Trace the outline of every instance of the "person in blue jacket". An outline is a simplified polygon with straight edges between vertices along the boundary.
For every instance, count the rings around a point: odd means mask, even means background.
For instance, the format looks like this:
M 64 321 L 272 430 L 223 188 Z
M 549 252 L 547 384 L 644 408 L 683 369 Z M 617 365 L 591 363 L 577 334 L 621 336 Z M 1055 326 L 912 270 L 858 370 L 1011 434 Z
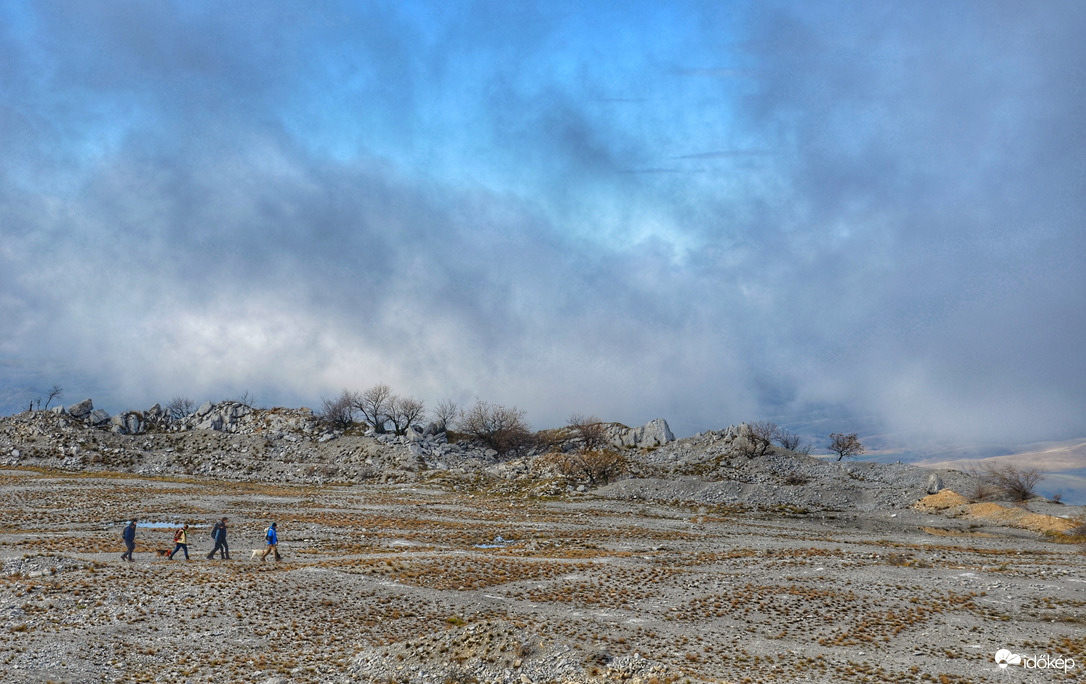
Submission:
M 223 517 L 220 522 L 216 523 L 212 528 L 211 535 L 215 541 L 215 545 L 211 552 L 207 555 L 207 559 L 212 559 L 216 551 L 219 551 L 222 559 L 229 559 L 229 552 L 226 534 L 227 522 L 227 518 Z
M 266 539 L 267 547 L 261 557 L 261 560 L 264 561 L 270 552 L 274 552 L 274 557 L 276 561 L 280 561 L 281 557 L 277 548 L 278 541 L 277 536 L 277 525 L 273 522 L 267 530 L 266 533 Z
M 126 547 L 126 551 L 122 554 L 121 559 L 124 560 L 133 561 L 132 554 L 134 550 L 135 544 L 136 520 L 134 519 L 123 529 L 122 538 Z

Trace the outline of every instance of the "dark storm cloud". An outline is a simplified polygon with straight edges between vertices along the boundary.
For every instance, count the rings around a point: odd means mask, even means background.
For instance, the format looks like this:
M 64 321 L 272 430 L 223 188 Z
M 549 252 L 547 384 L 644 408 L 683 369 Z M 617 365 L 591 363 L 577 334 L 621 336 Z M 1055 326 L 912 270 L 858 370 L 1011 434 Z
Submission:
M 766 416 L 786 422 L 833 407 L 839 417 L 873 414 L 879 423 L 940 436 L 1030 438 L 1081 432 L 1086 369 L 1076 335 L 1086 328 L 1083 211 L 1083 49 L 1071 30 L 1084 12 L 1071 4 L 1050 12 L 1003 4 L 940 6 L 760 4 L 741 16 L 742 36 L 719 14 L 643 26 L 623 12 L 610 14 L 606 37 L 571 4 L 335 4 L 217 4 L 120 3 L 32 5 L 24 26 L 1 33 L 0 55 L 15 67 L 0 73 L 0 134 L 8 152 L 0 163 L 0 311 L 7 319 L 0 345 L 9 367 L 60 359 L 114 390 L 113 409 L 189 394 L 208 399 L 252 388 L 268 402 L 313 404 L 321 396 L 382 381 L 425 400 L 484 398 L 523 407 L 541 428 L 581 411 L 634 424 L 664 415 L 680 434 Z

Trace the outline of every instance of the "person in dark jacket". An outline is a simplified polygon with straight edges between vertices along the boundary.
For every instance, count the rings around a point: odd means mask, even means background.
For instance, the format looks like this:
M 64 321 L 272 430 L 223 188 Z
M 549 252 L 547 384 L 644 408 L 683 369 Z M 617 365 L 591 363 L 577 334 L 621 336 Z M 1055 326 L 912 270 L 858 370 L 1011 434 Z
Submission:
M 277 528 L 276 523 L 273 522 L 267 530 L 266 533 L 266 539 L 267 547 L 261 557 L 261 561 L 265 560 L 269 553 L 274 552 L 274 557 L 276 561 L 280 561 L 281 558 L 277 548 L 278 541 L 277 536 Z
M 134 550 L 135 544 L 136 520 L 133 519 L 123 530 L 122 537 L 126 547 L 126 551 L 122 554 L 121 559 L 124 560 L 133 561 L 132 554 Z
M 215 546 L 207 556 L 208 559 L 212 559 L 216 551 L 219 551 L 221 559 L 229 559 L 229 553 L 226 530 L 227 528 L 227 518 L 223 517 L 220 522 L 215 523 L 211 531 L 211 535 L 215 542 Z

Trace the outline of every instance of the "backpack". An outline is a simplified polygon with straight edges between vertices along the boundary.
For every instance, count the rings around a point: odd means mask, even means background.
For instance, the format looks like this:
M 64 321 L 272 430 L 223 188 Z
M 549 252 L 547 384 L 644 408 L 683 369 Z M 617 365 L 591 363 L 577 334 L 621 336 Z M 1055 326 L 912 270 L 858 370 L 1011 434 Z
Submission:
M 179 542 L 182 538 L 184 532 L 183 528 L 178 528 L 175 533 L 174 538 L 174 542 Z
M 217 540 L 217 536 L 220 528 L 221 523 L 216 522 L 213 526 L 210 531 L 210 535 L 212 539 Z

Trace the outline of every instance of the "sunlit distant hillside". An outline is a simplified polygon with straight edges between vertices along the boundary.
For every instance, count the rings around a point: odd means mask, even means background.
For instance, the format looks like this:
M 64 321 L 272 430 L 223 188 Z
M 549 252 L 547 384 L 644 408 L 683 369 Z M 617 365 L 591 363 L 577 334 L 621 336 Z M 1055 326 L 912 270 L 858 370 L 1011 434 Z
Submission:
M 966 470 L 1008 464 L 1024 467 L 1036 467 L 1045 472 L 1045 477 L 1038 486 L 1038 492 L 1050 498 L 1058 494 L 1065 503 L 1081 504 L 1086 503 L 1086 438 L 1060 442 L 1046 442 L 1023 445 L 1010 453 L 988 456 L 973 455 L 953 452 L 946 454 L 947 458 L 928 458 L 912 461 L 918 465 L 929 467 L 942 467 Z

